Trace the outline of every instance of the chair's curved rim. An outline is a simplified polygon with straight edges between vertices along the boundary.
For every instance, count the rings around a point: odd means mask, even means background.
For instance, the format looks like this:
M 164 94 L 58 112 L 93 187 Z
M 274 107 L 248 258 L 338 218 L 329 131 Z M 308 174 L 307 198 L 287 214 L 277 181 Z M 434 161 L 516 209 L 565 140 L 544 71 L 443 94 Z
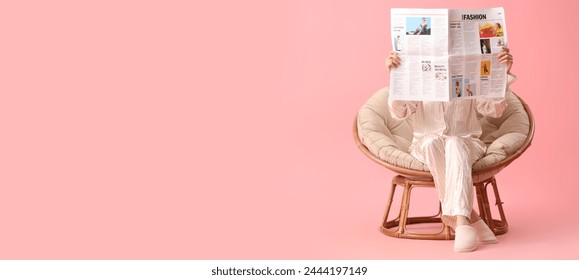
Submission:
M 473 171 L 473 177 L 483 174 L 491 172 L 495 170 L 499 170 L 505 167 L 524 153 L 529 146 L 530 146 L 534 136 L 535 129 L 534 118 L 529 106 L 522 98 L 515 94 L 518 99 L 522 103 L 523 107 L 527 114 L 529 121 L 529 131 L 526 139 L 522 146 L 513 154 L 508 156 L 504 159 L 486 167 L 479 169 Z M 370 152 L 366 146 L 361 141 L 358 134 L 358 126 L 357 128 L 358 119 L 357 114 L 354 120 L 353 131 L 354 139 L 359 149 L 368 157 L 378 164 L 387 168 L 395 172 L 408 177 L 425 177 L 432 178 L 430 171 L 425 171 L 410 169 L 394 165 L 384 161 Z

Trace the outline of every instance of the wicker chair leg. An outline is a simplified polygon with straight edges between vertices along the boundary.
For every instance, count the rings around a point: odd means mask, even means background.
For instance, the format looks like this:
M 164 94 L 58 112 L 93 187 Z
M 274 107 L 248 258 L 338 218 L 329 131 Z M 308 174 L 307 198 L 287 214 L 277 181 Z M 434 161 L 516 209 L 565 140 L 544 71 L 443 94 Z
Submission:
M 496 181 L 497 180 L 493 177 L 491 181 L 490 182 L 493 187 L 494 195 L 495 195 L 496 203 L 495 203 L 499 211 L 499 213 L 501 220 L 493 220 L 494 227 L 493 230 L 497 235 L 506 233 L 508 230 L 508 225 L 506 217 L 503 208 L 503 203 L 500 198 Z
M 488 198 L 487 189 L 486 189 L 489 182 L 488 181 L 486 182 L 476 183 L 476 189 L 479 207 L 480 213 L 479 213 L 481 217 L 489 227 L 490 228 L 494 231 L 494 228 L 493 221 Z
M 393 178 L 392 183 L 392 188 L 389 197 L 380 231 L 387 236 L 399 238 L 419 239 L 440 240 L 449 240 L 454 238 L 451 228 L 444 224 L 443 225 L 443 229 L 437 233 L 427 233 L 411 232 L 407 230 L 407 225 L 428 223 L 442 223 L 440 216 L 441 214 L 441 209 L 440 204 L 437 215 L 427 216 L 409 217 L 409 213 L 411 194 L 414 187 L 433 187 L 433 181 L 415 180 L 398 175 Z M 404 188 L 398 217 L 392 220 L 388 220 L 395 190 L 398 186 L 402 186 Z
M 400 222 L 398 230 L 399 235 L 400 234 L 404 234 L 406 231 L 406 226 L 408 218 L 409 207 L 410 203 L 410 197 L 412 186 L 409 181 L 407 181 L 404 186 L 404 190 L 402 200 L 400 218 Z
M 392 204 L 394 195 L 396 190 L 397 185 L 394 181 L 394 179 L 393 179 L 391 188 L 385 211 L 383 218 L 382 228 L 388 228 L 388 219 Z M 400 214 L 399 212 L 398 218 L 393 220 L 397 220 L 400 218 Z
M 477 198 L 477 202 L 479 210 L 479 213 L 480 217 L 486 222 L 484 223 L 488 222 L 485 220 L 486 214 L 484 206 L 484 200 L 483 195 L 484 187 L 484 183 L 475 183 L 475 189 Z
M 501 201 L 499 195 L 495 177 L 491 177 L 490 179 L 475 184 L 477 196 L 478 205 L 479 205 L 480 216 L 494 233 L 496 235 L 505 234 L 508 230 L 508 226 L 505 214 L 502 206 L 503 202 Z M 487 187 L 490 183 L 492 185 L 494 194 L 496 199 L 496 205 L 499 211 L 500 216 L 501 220 L 493 219 L 489 203 Z

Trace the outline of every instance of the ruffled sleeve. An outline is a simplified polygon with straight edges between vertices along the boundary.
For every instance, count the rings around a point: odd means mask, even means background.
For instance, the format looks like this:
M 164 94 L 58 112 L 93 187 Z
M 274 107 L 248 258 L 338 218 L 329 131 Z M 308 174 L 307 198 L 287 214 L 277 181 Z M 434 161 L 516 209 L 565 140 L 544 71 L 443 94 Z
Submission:
M 388 101 L 388 105 L 391 116 L 395 119 L 402 120 L 407 118 L 411 115 L 415 113 L 418 105 L 417 101 L 390 100 L 389 100 Z

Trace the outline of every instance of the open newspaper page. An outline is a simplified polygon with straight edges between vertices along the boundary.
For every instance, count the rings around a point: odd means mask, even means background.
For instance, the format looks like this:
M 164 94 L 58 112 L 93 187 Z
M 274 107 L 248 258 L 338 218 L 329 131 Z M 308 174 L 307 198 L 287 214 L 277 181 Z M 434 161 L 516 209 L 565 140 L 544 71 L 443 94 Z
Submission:
M 500 64 L 498 60 L 498 55 L 506 45 L 507 37 L 504 13 L 503 8 L 491 8 L 493 9 L 459 10 L 449 10 L 449 21 L 450 55 L 449 59 L 451 99 L 488 98 L 497 98 L 504 97 L 507 83 L 506 65 Z
M 391 9 L 391 31 L 393 48 L 398 54 L 402 62 L 400 67 L 390 70 L 390 91 L 389 98 L 395 100 L 449 101 L 449 49 L 449 39 L 448 9 Z

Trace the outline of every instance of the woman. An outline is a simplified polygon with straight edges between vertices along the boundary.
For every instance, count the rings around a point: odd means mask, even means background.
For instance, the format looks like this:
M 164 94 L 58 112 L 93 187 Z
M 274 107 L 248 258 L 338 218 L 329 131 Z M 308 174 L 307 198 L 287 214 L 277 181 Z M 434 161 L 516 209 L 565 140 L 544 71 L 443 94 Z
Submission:
M 400 51 L 402 50 L 401 37 L 402 36 L 398 35 L 397 36 L 395 40 L 395 47 L 396 51 Z
M 505 36 L 504 35 L 504 33 L 502 27 L 500 23 L 495 23 L 494 27 L 495 29 L 495 35 L 499 37 Z
M 426 20 L 427 19 L 423 17 L 421 22 L 418 27 L 414 32 L 413 34 L 416 35 L 428 35 L 428 24 Z
M 442 205 L 442 220 L 455 230 L 454 251 L 459 252 L 468 252 L 476 250 L 477 242 L 496 244 L 497 240 L 493 233 L 472 208 L 474 196 L 472 178 L 472 164 L 485 155 L 486 146 L 479 138 L 482 132 L 477 116 L 477 111 L 483 115 L 498 118 L 508 106 L 505 99 L 477 99 L 456 100 L 449 102 L 389 100 L 388 104 L 391 114 L 398 119 L 404 119 L 414 114 L 413 127 L 414 135 L 410 150 L 411 155 L 428 166 L 434 180 L 439 199 Z M 504 47 L 502 51 L 498 56 L 500 64 L 507 64 L 508 81 L 507 86 L 507 95 L 510 91 L 509 86 L 517 78 L 510 73 L 513 62 L 513 58 L 508 48 Z M 396 52 L 391 52 L 386 64 L 389 69 L 400 66 L 401 61 Z

